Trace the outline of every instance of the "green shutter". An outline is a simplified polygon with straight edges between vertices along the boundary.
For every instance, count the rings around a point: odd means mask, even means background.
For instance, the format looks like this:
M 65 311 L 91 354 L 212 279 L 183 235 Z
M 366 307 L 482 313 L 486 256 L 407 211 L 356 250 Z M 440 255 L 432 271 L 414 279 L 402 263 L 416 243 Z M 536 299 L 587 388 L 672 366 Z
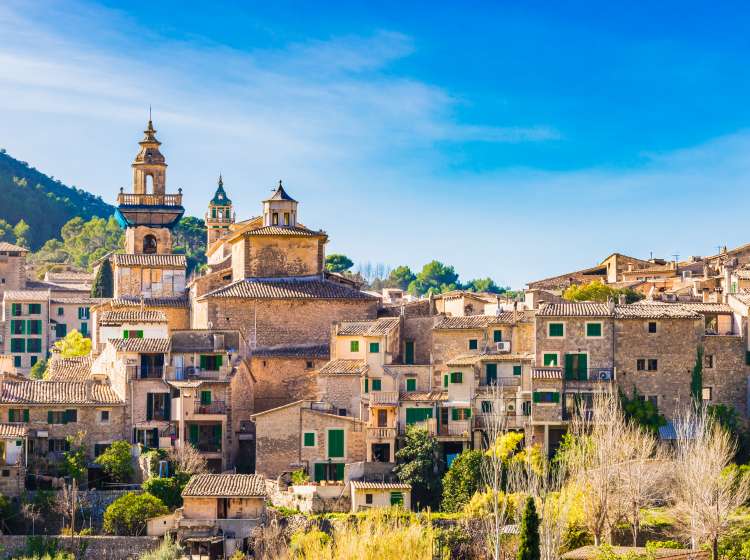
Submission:
M 129 339 L 129 332 L 128 330 L 124 330 L 123 333 L 123 339 Z
M 414 364 L 414 341 L 405 341 L 405 364 Z
M 445 374 L 444 377 L 443 382 L 444 380 L 444 387 L 447 388 L 449 384 L 449 378 L 448 374 Z
M 514 376 L 518 376 L 522 375 L 522 365 L 514 365 L 513 368 L 513 374 Z
M 572 380 L 576 378 L 576 374 L 574 364 L 576 355 L 572 354 L 565 354 L 565 379 Z
M 23 420 L 25 423 L 29 423 L 30 422 L 29 413 L 29 409 L 24 409 L 23 412 Z
M 369 345 L 369 352 L 372 353 L 379 353 L 379 343 L 377 342 L 371 342 Z
M 14 411 L 13 409 L 9 409 L 8 412 L 8 422 L 11 423 L 15 422 L 14 417 Z
M 496 384 L 497 382 L 497 363 L 486 363 L 486 381 L 487 385 Z
M 432 408 L 406 408 L 406 421 L 407 425 L 416 423 L 424 421 L 432 417 Z
M 67 332 L 67 325 L 65 324 L 57 324 L 55 327 L 55 334 L 56 338 L 63 338 L 66 336 Z
M 355 340 L 351 341 L 350 342 L 350 351 L 353 352 L 358 352 L 359 350 L 359 341 Z
M 391 492 L 390 495 L 390 505 L 393 506 L 402 506 L 403 504 L 403 493 L 401 492 Z
M 314 463 L 314 481 L 317 482 L 324 481 L 326 478 L 326 463 Z
M 588 377 L 588 373 L 587 354 L 579 354 L 578 357 L 578 372 L 577 370 L 579 380 L 586 380 Z
M 464 418 L 467 419 L 471 418 L 471 410 L 470 408 L 466 408 L 465 410 L 464 408 Z
M 564 337 L 564 325 L 561 323 L 549 323 L 548 328 L 549 329 L 548 333 L 550 337 Z
M 213 435 L 214 441 L 218 444 L 220 444 L 222 439 L 222 428 L 221 424 L 218 424 L 213 426 Z
M 451 411 L 452 416 L 452 420 L 455 421 L 459 420 L 458 409 L 456 408 L 452 408 Z
M 379 379 L 373 379 L 372 382 L 372 390 L 375 391 L 381 391 L 382 385 L 382 381 Z
M 601 337 L 602 333 L 602 323 L 587 323 L 586 328 L 586 335 L 589 337 Z
M 200 399 L 201 405 L 210 405 L 212 401 L 212 394 L 210 390 L 208 391 L 201 391 L 201 395 Z
M 470 350 L 477 349 L 478 347 L 478 340 L 476 339 L 470 339 L 469 342 L 469 348 Z
M 208 356 L 204 355 L 200 355 L 199 361 L 200 369 L 204 370 L 208 368 L 207 367 Z
M 214 358 L 216 358 L 215 362 L 216 361 L 217 368 L 221 368 L 223 363 L 223 356 L 221 355 L 219 355 Z
M 412 378 L 408 378 L 406 381 L 406 390 L 407 392 L 416 391 L 416 379 Z
M 344 429 L 330 429 L 328 432 L 328 458 L 337 458 L 344 457 Z
M 165 420 L 170 421 L 171 421 L 171 396 L 169 393 L 165 394 L 165 405 L 164 410 Z
M 153 417 L 153 393 L 147 393 L 147 402 L 146 419 L 150 421 Z
M 560 401 L 560 396 L 559 392 L 553 392 L 551 398 L 553 403 L 559 403 Z
M 189 440 L 192 445 L 197 445 L 199 440 L 199 426 L 196 424 L 190 424 L 189 427 Z
M 307 447 L 314 447 L 315 445 L 315 433 L 313 432 L 306 432 L 304 435 L 304 446 Z
M 535 403 L 540 403 L 541 401 L 541 395 L 539 392 L 535 391 L 532 395 L 532 401 Z
M 138 330 L 137 332 L 136 330 L 136 337 L 141 339 L 144 338 L 144 332 L 142 330 Z
M 369 380 L 370 379 L 366 378 L 364 380 L 364 391 L 365 393 L 369 393 Z
M 496 342 L 501 342 L 502 340 L 502 331 L 500 330 L 494 330 L 493 333 L 493 341 Z
M 450 378 L 451 383 L 455 383 L 458 384 L 462 383 L 462 372 L 451 372 L 451 380 Z
M 334 467 L 333 480 L 338 481 L 342 481 L 344 478 L 344 467 L 345 467 L 344 463 L 337 463 L 332 466 Z
M 53 413 L 52 411 L 48 411 L 47 419 L 47 423 L 50 424 L 54 423 L 53 422 Z
M 558 358 L 557 354 L 549 353 L 543 355 L 543 365 L 546 366 L 557 366 L 558 364 Z

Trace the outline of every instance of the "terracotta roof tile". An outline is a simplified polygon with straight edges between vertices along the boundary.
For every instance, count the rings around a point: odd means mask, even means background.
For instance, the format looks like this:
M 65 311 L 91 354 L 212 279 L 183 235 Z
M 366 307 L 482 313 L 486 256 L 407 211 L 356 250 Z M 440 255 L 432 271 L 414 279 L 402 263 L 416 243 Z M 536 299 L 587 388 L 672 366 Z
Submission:
M 433 328 L 441 330 L 466 329 L 483 329 L 491 325 L 502 324 L 514 324 L 514 317 L 520 321 L 524 321 L 533 317 L 534 312 L 523 310 L 525 311 L 519 311 L 515 314 L 511 311 L 506 311 L 496 315 L 481 315 L 450 317 L 448 316 L 442 317 Z
M 258 299 L 376 299 L 360 291 L 337 283 L 323 280 L 316 278 L 282 279 L 247 279 L 238 281 L 209 293 L 202 297 Z
M 399 401 L 410 402 L 442 402 L 448 400 L 448 396 L 447 391 L 415 391 L 411 392 L 400 393 Z
M 129 338 L 127 339 L 109 339 L 109 343 L 113 345 L 118 352 L 137 353 L 166 353 L 170 351 L 170 338 Z
M 699 319 L 701 316 L 695 311 L 685 308 L 680 304 L 632 304 L 628 305 L 618 305 L 615 309 L 615 317 L 618 319 Z
M 70 404 L 91 405 L 122 404 L 123 402 L 109 385 L 97 383 L 74 381 L 37 381 L 33 380 L 19 381 L 13 381 L 5 380 L 0 388 L 0 404 Z
M 132 309 L 122 309 L 102 312 L 98 320 L 100 325 L 120 325 L 124 323 L 164 323 L 168 321 L 163 311 Z
M 532 379 L 563 379 L 563 371 L 561 367 L 541 367 L 537 368 L 532 368 Z
M 572 302 L 570 303 L 550 303 L 541 305 L 537 312 L 537 316 L 548 317 L 606 317 L 611 316 L 608 305 L 604 303 L 582 302 Z
M 358 375 L 364 373 L 367 369 L 367 365 L 364 360 L 348 359 L 337 359 L 330 361 L 319 370 L 319 375 Z
M 305 228 L 299 227 L 269 226 L 266 226 L 247 231 L 244 235 L 249 236 L 283 236 L 306 237 L 311 237 L 326 236 L 326 234 L 322 232 L 318 232 Z
M 411 490 L 411 485 L 404 483 L 373 482 L 359 481 L 351 481 L 351 487 L 360 490 Z
M 33 301 L 31 302 L 45 301 L 49 299 L 50 295 L 49 290 L 9 290 L 4 292 L 4 299 L 7 301 Z
M 120 253 L 112 255 L 116 266 L 127 266 L 164 267 L 177 269 L 186 267 L 186 256 L 183 254 L 125 254 Z
M 0 252 L 17 252 L 28 253 L 29 249 L 10 243 L 6 242 L 0 242 Z
M 465 354 L 454 357 L 446 362 L 446 366 L 460 366 L 473 365 L 478 362 L 483 361 L 492 361 L 515 362 L 527 361 L 533 359 L 533 354 L 525 353 L 493 352 L 481 352 L 483 353 Z
M 189 307 L 189 301 L 187 296 L 157 297 L 147 298 L 142 298 L 131 296 L 125 296 L 111 300 L 111 305 L 113 308 L 122 307 L 133 307 L 142 305 L 147 308 L 150 307 Z
M 192 476 L 182 493 L 182 497 L 266 497 L 266 486 L 264 477 L 260 475 L 234 474 L 201 474 Z
M 241 349 L 241 337 L 239 331 L 235 330 L 214 330 L 191 329 L 187 330 L 176 330 L 171 332 L 171 352 L 191 353 L 196 352 L 231 352 L 235 354 L 239 353 Z
M 286 357 L 313 358 L 328 359 L 330 356 L 330 348 L 328 344 L 302 344 L 300 345 L 282 345 L 266 347 L 258 347 L 253 350 L 251 356 L 254 357 Z
M 15 438 L 21 438 L 26 436 L 28 432 L 28 428 L 24 425 L 20 424 L 0 423 L 0 438 L 4 439 Z
M 63 358 L 53 354 L 48 363 L 47 368 L 47 381 L 85 381 L 90 377 L 93 360 L 91 356 Z
M 96 305 L 110 301 L 106 298 L 94 298 L 89 296 L 81 295 L 82 296 L 64 297 L 52 297 L 50 300 L 50 304 L 58 304 L 63 305 L 67 304 L 72 305 Z
M 337 334 L 348 336 L 356 335 L 365 336 L 381 336 L 386 335 L 398 327 L 400 320 L 398 317 L 388 317 L 374 320 L 364 321 L 342 321 L 337 324 Z

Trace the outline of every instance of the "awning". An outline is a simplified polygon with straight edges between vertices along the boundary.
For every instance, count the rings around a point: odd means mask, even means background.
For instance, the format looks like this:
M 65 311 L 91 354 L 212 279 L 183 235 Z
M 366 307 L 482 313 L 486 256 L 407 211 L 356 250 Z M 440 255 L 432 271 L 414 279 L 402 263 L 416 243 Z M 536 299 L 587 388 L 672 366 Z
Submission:
M 206 543 L 215 544 L 223 542 L 224 538 L 220 536 L 200 536 L 196 537 L 190 537 L 184 540 L 187 542 Z

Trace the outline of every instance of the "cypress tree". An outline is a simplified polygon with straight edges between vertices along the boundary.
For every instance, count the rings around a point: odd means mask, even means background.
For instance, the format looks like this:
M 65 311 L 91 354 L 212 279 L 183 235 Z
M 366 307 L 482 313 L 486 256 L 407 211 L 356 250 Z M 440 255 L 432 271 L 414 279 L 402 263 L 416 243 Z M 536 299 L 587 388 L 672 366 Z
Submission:
M 113 297 L 113 271 L 109 260 L 107 257 L 102 263 L 98 270 L 93 284 L 91 290 L 91 296 L 101 298 L 109 298 Z
M 533 497 L 528 497 L 521 522 L 519 533 L 520 537 L 517 560 L 540 560 L 540 542 L 539 529 L 540 521 L 535 506 L 535 502 Z
M 702 402 L 703 365 L 703 358 L 704 352 L 703 347 L 699 345 L 697 349 L 696 360 L 692 372 L 690 390 L 695 406 L 699 406 Z

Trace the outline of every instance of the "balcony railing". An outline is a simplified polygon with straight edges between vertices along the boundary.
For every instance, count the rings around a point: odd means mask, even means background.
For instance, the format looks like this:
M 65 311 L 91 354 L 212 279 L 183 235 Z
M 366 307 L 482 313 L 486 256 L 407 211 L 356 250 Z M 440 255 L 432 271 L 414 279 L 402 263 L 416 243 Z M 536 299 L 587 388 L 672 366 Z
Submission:
M 375 439 L 395 439 L 397 432 L 397 427 L 367 427 L 367 434 L 368 438 Z
M 471 430 L 471 424 L 470 420 L 461 420 L 457 421 L 450 421 L 447 425 L 443 424 L 439 426 L 438 435 L 457 436 L 462 436 L 470 434 Z
M 528 417 L 518 414 L 513 413 L 504 416 L 491 414 L 480 414 L 475 415 L 473 418 L 473 424 L 475 429 L 487 430 L 496 426 L 505 429 L 514 429 L 523 428 Z
M 585 371 L 564 371 L 564 379 L 567 381 L 578 381 L 601 382 L 610 382 L 615 380 L 615 372 L 614 368 L 589 368 Z
M 488 384 L 486 379 L 482 379 L 481 387 L 488 387 L 493 385 L 497 385 L 499 387 L 510 387 L 519 386 L 521 383 L 521 376 L 515 376 L 511 377 L 499 377 L 495 379 L 491 379 Z
M 376 391 L 370 393 L 370 406 L 385 405 L 397 405 L 399 401 L 399 393 L 394 391 Z
M 128 378 L 133 379 L 159 379 L 163 378 L 164 372 L 164 366 L 126 366 L 127 370 Z
M 222 366 L 217 370 L 210 370 L 192 366 L 178 367 L 171 366 L 167 368 L 167 374 L 170 380 L 218 380 L 227 376 L 231 370 L 231 366 Z
M 234 222 L 234 215 L 230 216 L 218 216 L 212 217 L 209 213 L 205 213 L 205 221 L 210 221 L 216 223 L 225 223 L 229 224 Z
M 182 194 L 146 194 L 124 193 L 122 192 L 118 194 L 117 201 L 118 205 L 137 206 L 171 206 L 178 207 L 182 205 Z
M 196 443 L 190 442 L 199 452 L 208 453 L 214 453 L 221 452 L 221 442 L 215 441 L 205 440 L 201 440 Z
M 194 402 L 194 414 L 226 414 L 227 407 L 225 401 L 221 401 L 217 400 L 212 402 L 209 404 L 203 404 L 200 400 L 196 399 Z
M 414 426 L 417 428 L 425 430 L 431 435 L 437 435 L 437 424 L 435 419 L 427 419 L 427 420 L 411 423 L 413 424 L 406 424 L 399 426 L 401 434 L 405 434 L 408 426 Z

